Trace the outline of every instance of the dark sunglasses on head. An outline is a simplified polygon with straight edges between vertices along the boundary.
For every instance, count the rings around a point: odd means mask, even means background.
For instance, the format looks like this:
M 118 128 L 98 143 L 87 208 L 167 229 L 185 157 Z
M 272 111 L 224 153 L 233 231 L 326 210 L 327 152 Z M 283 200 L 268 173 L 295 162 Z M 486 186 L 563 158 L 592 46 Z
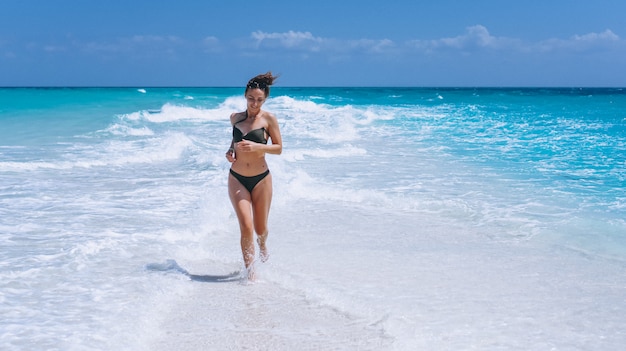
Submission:
M 247 88 L 252 89 L 258 89 L 256 88 L 263 90 L 267 87 L 267 84 L 263 82 L 253 81 L 252 81 L 247 84 Z

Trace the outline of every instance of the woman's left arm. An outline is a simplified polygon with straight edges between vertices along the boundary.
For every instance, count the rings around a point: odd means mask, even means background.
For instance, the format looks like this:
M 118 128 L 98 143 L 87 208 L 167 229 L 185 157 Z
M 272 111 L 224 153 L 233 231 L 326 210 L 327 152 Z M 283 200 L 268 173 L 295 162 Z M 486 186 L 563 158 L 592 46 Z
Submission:
M 271 154 L 280 155 L 282 152 L 282 137 L 280 131 L 279 125 L 277 119 L 274 115 L 270 113 L 267 118 L 268 124 L 268 131 L 271 140 L 271 144 L 266 145 L 265 152 Z

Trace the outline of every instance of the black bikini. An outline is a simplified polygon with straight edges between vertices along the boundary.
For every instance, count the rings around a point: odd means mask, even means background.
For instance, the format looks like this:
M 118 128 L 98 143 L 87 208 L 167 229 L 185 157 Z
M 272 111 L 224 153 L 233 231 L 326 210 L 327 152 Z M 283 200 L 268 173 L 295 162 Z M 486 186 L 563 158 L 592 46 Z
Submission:
M 269 174 L 269 169 L 264 172 L 258 175 L 249 177 L 247 176 L 243 176 L 230 169 L 230 174 L 234 176 L 251 194 L 255 186 Z
M 247 119 L 248 115 L 246 110 L 246 118 L 240 121 L 236 122 L 233 126 L 233 142 L 239 142 L 243 140 L 247 140 L 258 143 L 267 144 L 268 141 L 265 135 L 268 134 L 264 127 L 252 130 L 245 134 L 235 125 Z M 230 173 L 251 193 L 255 186 L 263 179 L 269 174 L 269 169 L 258 175 L 249 177 L 241 175 L 230 169 Z
M 263 127 L 256 129 L 252 130 L 245 134 L 237 127 L 233 126 L 233 142 L 238 142 L 243 140 L 247 140 L 252 141 L 258 143 L 267 144 L 267 139 L 265 138 L 266 132 L 265 128 Z

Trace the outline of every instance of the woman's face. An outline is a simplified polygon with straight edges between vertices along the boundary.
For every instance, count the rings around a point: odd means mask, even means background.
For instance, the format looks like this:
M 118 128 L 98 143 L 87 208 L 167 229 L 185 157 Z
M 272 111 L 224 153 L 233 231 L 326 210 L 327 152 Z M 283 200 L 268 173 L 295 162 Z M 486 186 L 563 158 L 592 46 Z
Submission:
M 255 110 L 259 110 L 265 101 L 266 99 L 264 91 L 260 89 L 250 89 L 246 92 L 245 96 L 247 103 L 247 105 L 248 109 Z
M 253 110 L 260 110 L 262 105 L 265 101 L 265 93 L 263 90 L 259 89 L 249 89 L 246 93 L 246 100 L 248 105 L 248 109 Z

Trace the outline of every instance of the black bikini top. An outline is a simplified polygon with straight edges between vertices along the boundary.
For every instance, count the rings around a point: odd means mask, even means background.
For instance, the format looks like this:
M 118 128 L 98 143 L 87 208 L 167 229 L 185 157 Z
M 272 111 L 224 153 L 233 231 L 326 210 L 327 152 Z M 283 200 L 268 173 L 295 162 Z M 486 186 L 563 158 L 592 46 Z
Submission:
M 233 142 L 238 142 L 244 140 L 244 139 L 258 143 L 267 144 L 268 141 L 265 136 L 267 133 L 265 128 L 263 127 L 256 129 L 252 130 L 245 134 L 235 125 L 247 119 L 247 110 L 246 113 L 246 118 L 240 121 L 236 122 L 233 126 Z

